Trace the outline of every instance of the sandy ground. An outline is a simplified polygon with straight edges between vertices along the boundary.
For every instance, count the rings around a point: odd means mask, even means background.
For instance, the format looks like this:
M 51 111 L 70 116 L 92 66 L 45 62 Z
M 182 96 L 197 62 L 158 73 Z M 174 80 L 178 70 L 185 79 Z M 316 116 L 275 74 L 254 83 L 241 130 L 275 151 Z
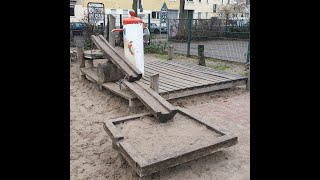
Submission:
M 143 107 L 133 108 L 129 109 L 127 101 L 105 90 L 101 92 L 96 84 L 89 81 L 79 82 L 78 62 L 72 62 L 70 69 L 70 155 L 70 175 L 72 180 L 98 179 L 97 180 L 107 179 L 111 180 L 116 179 L 123 180 L 132 179 L 131 169 L 116 150 L 112 149 L 111 140 L 103 129 L 102 121 L 110 119 L 148 111 Z M 198 179 L 205 180 L 209 179 L 222 180 L 246 180 L 250 179 L 250 175 L 249 171 L 250 167 L 250 128 L 249 109 L 250 93 L 243 87 L 231 88 L 233 89 L 224 90 L 193 96 L 183 98 L 169 101 L 174 105 L 186 108 L 208 120 L 212 121 L 236 134 L 239 138 L 238 144 L 226 150 L 218 152 L 212 155 L 171 168 L 168 170 L 160 172 L 160 179 L 182 180 L 187 179 Z M 150 55 L 146 55 L 146 61 L 160 60 Z
M 176 152 L 181 152 L 181 150 L 186 149 L 201 147 L 210 144 L 211 140 L 212 140 L 222 136 L 209 129 L 205 126 L 191 119 L 187 116 L 177 113 L 173 118 L 165 123 L 161 123 L 154 117 L 145 116 L 140 119 L 133 121 L 127 121 L 116 126 L 121 131 L 124 136 L 124 140 L 122 141 L 129 143 L 134 149 L 138 151 L 141 156 L 148 162 L 153 162 L 164 157 L 168 157 L 168 155 L 176 154 Z

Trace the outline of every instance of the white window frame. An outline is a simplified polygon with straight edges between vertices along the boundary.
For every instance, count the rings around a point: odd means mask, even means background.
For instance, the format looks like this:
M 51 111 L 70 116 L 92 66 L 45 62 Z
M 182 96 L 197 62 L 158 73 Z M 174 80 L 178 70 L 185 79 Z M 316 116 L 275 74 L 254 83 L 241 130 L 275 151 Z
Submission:
M 216 13 L 217 11 L 217 4 L 213 4 L 213 12 Z
M 158 11 L 152 11 L 151 14 L 151 18 L 154 19 L 160 19 L 160 12 Z M 152 13 L 156 13 L 156 18 L 154 18 L 152 17 Z

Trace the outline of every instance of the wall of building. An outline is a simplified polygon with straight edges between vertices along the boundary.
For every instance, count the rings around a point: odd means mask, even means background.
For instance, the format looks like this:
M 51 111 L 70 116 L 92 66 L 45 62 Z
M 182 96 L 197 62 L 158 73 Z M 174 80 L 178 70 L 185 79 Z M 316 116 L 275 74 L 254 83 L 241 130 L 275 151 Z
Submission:
M 186 0 L 185 5 L 185 10 L 194 10 L 194 16 L 192 16 L 196 19 L 198 19 L 198 13 L 201 12 L 201 19 L 209 19 L 209 18 L 218 16 L 218 14 L 213 12 L 213 5 L 216 4 L 217 4 L 217 8 L 218 8 L 222 1 L 220 0 L 201 0 L 201 2 L 198 0 L 188 1 Z M 207 12 L 207 16 L 206 14 Z

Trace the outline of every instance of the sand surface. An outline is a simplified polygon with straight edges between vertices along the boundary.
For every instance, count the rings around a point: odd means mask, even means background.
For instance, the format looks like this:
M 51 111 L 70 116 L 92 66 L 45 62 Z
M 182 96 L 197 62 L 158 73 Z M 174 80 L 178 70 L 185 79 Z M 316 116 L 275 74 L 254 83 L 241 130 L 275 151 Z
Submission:
M 102 122 L 106 120 L 131 115 L 148 111 L 144 107 L 134 108 L 130 109 L 126 100 L 107 91 L 99 91 L 99 86 L 89 81 L 79 82 L 78 62 L 71 62 L 70 73 L 70 180 L 131 180 L 131 169 L 118 152 L 112 148 L 111 139 L 103 129 Z M 169 170 L 160 172 L 160 180 L 184 180 L 188 179 L 197 180 L 250 180 L 250 122 L 248 114 L 250 110 L 248 105 L 250 100 L 250 92 L 246 91 L 244 86 L 230 89 L 197 95 L 170 101 L 173 105 L 186 108 L 208 120 L 229 130 L 239 137 L 239 143 L 221 152 L 171 168 Z M 147 55 L 146 61 L 156 61 L 157 59 L 151 55 Z M 233 113 L 231 116 L 225 114 L 226 111 Z M 95 67 L 100 61 L 94 61 Z M 245 117 L 239 117 L 244 113 Z M 244 110 L 237 110 L 240 108 Z
M 220 137 L 220 135 L 208 129 L 206 126 L 202 125 L 186 116 L 177 113 L 174 118 L 170 120 L 166 123 L 159 123 L 156 118 L 147 116 L 137 120 L 127 121 L 116 126 L 121 131 L 124 136 L 124 141 L 128 143 L 148 162 L 152 162 L 160 160 L 171 155 L 175 155 L 179 152 L 183 151 L 187 149 L 191 149 L 204 146 L 210 144 L 211 140 L 215 138 Z

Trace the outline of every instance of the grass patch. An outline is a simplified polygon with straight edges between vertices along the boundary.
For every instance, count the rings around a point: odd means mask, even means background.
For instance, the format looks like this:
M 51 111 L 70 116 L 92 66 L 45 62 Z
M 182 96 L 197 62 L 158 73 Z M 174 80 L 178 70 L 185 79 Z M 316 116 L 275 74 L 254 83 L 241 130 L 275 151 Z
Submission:
M 229 67 L 231 66 L 220 64 L 216 65 L 209 65 L 208 67 L 212 68 L 213 69 L 224 71 L 231 68 Z
M 166 54 L 153 54 L 154 57 L 164 60 L 167 60 L 168 59 L 168 55 Z
M 166 51 L 165 51 L 167 44 L 165 44 L 167 43 L 163 44 L 159 43 L 161 44 L 154 44 L 148 45 L 144 47 L 144 52 L 147 53 L 163 54 L 166 54 Z
M 242 76 L 248 77 L 249 73 L 248 71 L 241 73 L 241 77 Z

